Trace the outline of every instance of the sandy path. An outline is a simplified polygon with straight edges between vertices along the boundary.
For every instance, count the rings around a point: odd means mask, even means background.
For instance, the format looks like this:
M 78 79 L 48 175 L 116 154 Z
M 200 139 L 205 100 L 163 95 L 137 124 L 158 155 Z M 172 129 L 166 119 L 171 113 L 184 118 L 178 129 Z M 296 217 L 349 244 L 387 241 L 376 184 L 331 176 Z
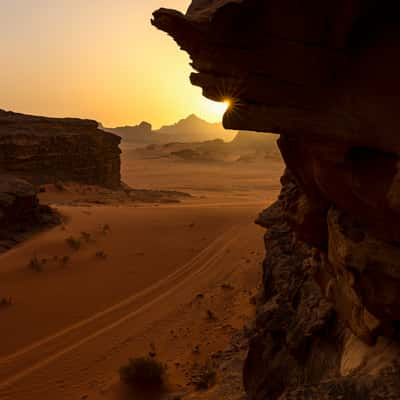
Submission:
M 190 301 L 197 291 L 209 287 L 219 278 L 226 276 L 234 267 L 237 260 L 260 233 L 251 222 L 260 206 L 230 204 L 223 207 L 216 205 L 145 207 L 102 207 L 62 209 L 72 218 L 65 231 L 60 229 L 42 234 L 1 257 L 0 262 L 1 291 L 13 297 L 15 304 L 6 310 L 1 310 L 4 325 L 0 333 L 0 399 L 79 399 L 87 393 L 97 393 L 115 380 L 115 371 L 132 354 L 146 347 L 153 323 L 166 319 L 184 303 Z M 31 271 L 25 266 L 33 252 L 49 258 L 69 253 L 71 266 L 61 267 L 48 263 L 42 273 Z M 76 235 L 83 230 L 90 232 L 95 242 L 86 244 L 77 252 L 68 249 L 64 241 L 68 235 Z M 110 224 L 112 232 L 104 236 L 98 232 L 99 224 Z M 98 260 L 92 254 L 100 249 L 111 255 L 105 260 Z

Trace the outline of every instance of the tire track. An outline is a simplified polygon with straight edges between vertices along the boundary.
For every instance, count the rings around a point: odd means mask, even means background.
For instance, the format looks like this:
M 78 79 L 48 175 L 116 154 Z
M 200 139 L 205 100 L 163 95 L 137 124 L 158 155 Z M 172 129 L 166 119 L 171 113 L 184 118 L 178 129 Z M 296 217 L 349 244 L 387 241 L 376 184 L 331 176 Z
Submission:
M 145 311 L 166 298 L 192 279 L 214 265 L 222 258 L 229 247 L 239 236 L 237 229 L 234 228 L 223 234 L 184 265 L 160 281 L 112 306 L 64 329 L 52 335 L 31 344 L 7 356 L 0 358 L 0 367 L 2 371 L 15 369 L 15 363 L 24 365 L 29 364 L 24 358 L 32 357 L 37 360 L 32 361 L 30 366 L 21 369 L 17 372 L 10 372 L 7 377 L 0 382 L 0 391 L 8 388 L 23 378 L 47 366 L 56 360 L 115 328 Z M 64 343 L 70 334 L 88 327 L 106 317 L 112 317 L 115 313 L 128 307 L 141 298 L 151 294 L 161 288 L 161 292 L 149 301 L 135 309 L 127 312 L 122 316 L 112 321 L 108 321 L 105 325 L 82 337 L 73 339 L 71 343 Z M 57 349 L 42 358 L 42 351 L 46 352 L 47 347 L 54 342 Z M 41 354 L 35 354 L 36 350 Z

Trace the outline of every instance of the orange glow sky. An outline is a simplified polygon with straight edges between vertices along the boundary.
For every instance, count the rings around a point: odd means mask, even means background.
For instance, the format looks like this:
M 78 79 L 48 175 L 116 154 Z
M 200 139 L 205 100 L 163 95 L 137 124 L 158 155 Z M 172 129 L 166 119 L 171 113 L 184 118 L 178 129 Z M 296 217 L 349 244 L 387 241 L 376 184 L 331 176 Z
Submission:
M 0 108 L 26 113 L 55 116 L 71 116 L 95 119 L 107 126 L 136 124 L 143 120 L 151 122 L 155 127 L 174 122 L 193 113 L 212 122 L 221 120 L 223 111 L 201 96 L 201 90 L 191 86 L 188 79 L 190 72 L 188 56 L 179 49 L 172 39 L 150 25 L 151 12 L 160 7 L 169 7 L 185 11 L 191 0 L 1 0 L 0 29 L 0 47 L 2 51 L 0 66 Z

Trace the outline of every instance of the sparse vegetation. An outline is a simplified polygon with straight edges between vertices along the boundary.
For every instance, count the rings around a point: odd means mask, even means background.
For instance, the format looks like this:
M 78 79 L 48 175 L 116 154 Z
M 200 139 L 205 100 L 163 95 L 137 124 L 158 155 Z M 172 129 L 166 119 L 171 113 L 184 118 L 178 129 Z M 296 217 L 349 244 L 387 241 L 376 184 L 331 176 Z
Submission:
M 35 254 L 31 259 L 29 263 L 29 268 L 37 272 L 42 272 L 43 270 L 43 264 Z
M 61 259 L 61 264 L 65 266 L 66 265 L 69 263 L 70 259 L 70 257 L 66 255 L 67 256 L 63 256 Z
M 68 246 L 72 248 L 73 250 L 78 251 L 81 247 L 81 240 L 72 236 L 70 236 L 65 240 Z
M 217 319 L 216 315 L 210 310 L 208 308 L 207 313 L 207 318 L 211 321 L 216 321 Z
M 4 307 L 11 306 L 12 304 L 12 298 L 10 297 L 4 297 L 0 299 L 0 307 Z
M 86 242 L 87 243 L 92 242 L 90 241 L 94 241 L 93 240 L 90 233 L 86 232 L 81 232 L 81 236 L 82 240 Z
M 221 288 L 225 290 L 232 290 L 235 288 L 229 283 L 225 283 L 221 285 Z
M 96 258 L 102 259 L 103 260 L 107 259 L 108 255 L 103 251 L 97 251 L 95 254 Z
M 111 229 L 109 225 L 107 224 L 106 224 L 102 226 L 102 233 L 105 235 L 111 232 Z
M 155 358 L 157 354 L 156 352 L 156 348 L 154 343 L 152 343 L 154 342 L 150 343 L 150 347 L 149 356 L 153 359 Z
M 166 366 L 152 358 L 142 357 L 137 358 L 132 358 L 129 360 L 127 365 L 121 367 L 119 371 L 120 379 L 126 384 L 138 387 L 156 390 L 162 389 L 165 383 Z

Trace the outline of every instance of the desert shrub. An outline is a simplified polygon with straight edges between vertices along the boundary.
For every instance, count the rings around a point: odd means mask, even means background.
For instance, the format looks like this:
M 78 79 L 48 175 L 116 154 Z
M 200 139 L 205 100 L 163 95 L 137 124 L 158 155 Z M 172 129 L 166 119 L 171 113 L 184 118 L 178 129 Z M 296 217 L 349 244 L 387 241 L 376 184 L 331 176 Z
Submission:
M 106 224 L 102 226 L 102 232 L 104 235 L 110 233 L 111 231 L 111 227 L 107 224 Z
M 69 263 L 70 259 L 70 257 L 66 255 L 62 257 L 60 261 L 62 265 L 67 265 Z
M 37 272 L 41 272 L 43 269 L 43 265 L 41 261 L 40 261 L 36 255 L 34 255 L 31 259 L 29 263 L 29 268 Z
M 216 371 L 212 368 L 208 366 L 202 370 L 200 374 L 196 376 L 196 378 L 194 382 L 197 390 L 206 390 L 215 385 L 217 376 Z
M 12 299 L 11 297 L 5 298 L 7 297 L 3 297 L 2 299 L 1 297 L 0 303 L 0 307 L 2 307 L 11 306 L 12 304 Z
M 213 311 L 212 311 L 208 309 L 207 312 L 207 316 L 208 320 L 212 321 L 216 321 L 217 319 L 217 318 Z
M 229 283 L 223 283 L 221 286 L 222 289 L 227 290 L 232 290 L 235 288 Z
M 141 357 L 137 358 L 131 358 L 126 365 L 121 367 L 119 371 L 120 377 L 123 382 L 130 385 L 140 387 L 148 388 L 157 390 L 164 386 L 166 366 L 152 358 Z
M 77 251 L 78 250 L 80 249 L 81 245 L 81 240 L 72 236 L 70 236 L 65 240 L 68 246 Z
M 95 254 L 96 257 L 100 259 L 104 259 L 103 260 L 107 259 L 108 256 L 107 255 L 104 251 L 97 251 Z
M 81 232 L 81 236 L 82 240 L 86 242 L 86 243 L 90 243 L 88 242 L 92 241 L 91 234 L 87 232 Z

